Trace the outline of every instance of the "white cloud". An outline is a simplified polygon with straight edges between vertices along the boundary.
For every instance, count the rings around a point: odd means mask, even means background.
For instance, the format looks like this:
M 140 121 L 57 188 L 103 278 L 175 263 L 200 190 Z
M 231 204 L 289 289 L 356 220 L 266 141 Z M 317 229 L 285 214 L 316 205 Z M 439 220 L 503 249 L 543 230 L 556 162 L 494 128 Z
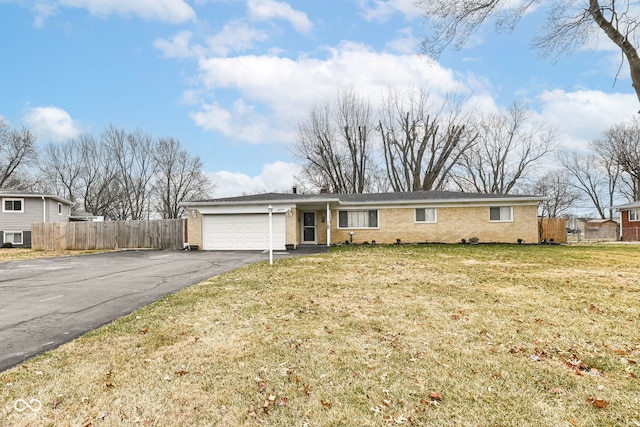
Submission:
M 386 44 L 387 48 L 398 53 L 405 54 L 410 54 L 418 52 L 418 46 L 420 42 L 417 38 L 413 36 L 412 28 L 408 27 L 403 29 L 398 32 L 398 36 L 394 39 L 390 41 Z
M 465 92 L 466 88 L 454 76 L 453 72 L 414 54 L 400 55 L 376 52 L 363 45 L 352 43 L 344 43 L 337 47 L 327 49 L 328 53 L 325 58 L 302 57 L 295 59 L 263 55 L 257 56 L 250 55 L 225 58 L 218 57 L 201 60 L 199 64 L 201 81 L 204 88 L 210 91 L 229 89 L 239 91 L 238 100 L 232 105 L 202 105 L 201 111 L 192 113 L 192 119 L 202 127 L 218 130 L 228 136 L 255 142 L 282 141 L 291 142 L 296 126 L 309 112 L 314 104 L 332 99 L 340 87 L 353 87 L 359 94 L 369 97 L 375 104 L 389 88 L 403 88 L 409 86 L 430 88 L 434 96 L 454 92 Z M 249 127 L 250 131 L 238 131 L 237 127 L 230 124 L 239 120 Z M 248 110 L 248 105 L 257 106 Z
M 582 90 L 573 92 L 567 92 L 558 89 L 551 91 L 544 91 L 537 97 L 540 103 L 540 115 L 547 125 L 560 131 L 562 135 L 560 142 L 563 148 L 574 149 L 584 148 L 589 142 L 602 136 L 603 132 L 613 125 L 628 119 L 635 115 L 638 108 L 637 103 L 637 97 L 633 94 L 622 94 L 618 93 L 610 94 L 599 91 Z
M 57 8 L 55 4 L 47 2 L 38 2 L 32 7 L 32 11 L 36 13 L 36 16 L 34 20 L 34 25 L 36 28 L 40 28 L 44 27 L 45 20 L 49 17 L 55 14 Z
M 224 26 L 222 30 L 217 34 L 208 38 L 207 39 L 208 52 L 212 53 L 216 55 L 225 56 L 232 52 L 240 52 L 254 47 L 254 42 L 259 41 L 264 41 L 268 39 L 268 35 L 263 31 L 251 27 L 245 23 L 238 21 L 232 21 Z
M 166 58 L 180 58 L 214 56 L 226 56 L 234 52 L 241 52 L 253 48 L 256 41 L 266 41 L 269 37 L 266 32 L 253 28 L 246 23 L 239 20 L 228 22 L 217 34 L 207 37 L 203 44 L 193 42 L 194 34 L 187 30 L 179 32 L 169 39 L 158 39 L 154 41 L 154 47 L 161 51 Z
M 248 0 L 247 4 L 250 18 L 257 21 L 269 21 L 275 18 L 283 19 L 289 22 L 298 32 L 304 33 L 308 33 L 312 30 L 313 25 L 305 13 L 294 9 L 287 2 L 280 2 L 272 0 Z
M 170 40 L 164 39 L 158 39 L 154 41 L 153 46 L 162 51 L 164 56 L 168 58 L 184 58 L 191 57 L 194 53 L 194 52 L 190 44 L 192 39 L 193 34 L 191 31 L 185 30 L 174 35 Z
M 371 21 L 378 21 L 383 22 L 389 19 L 390 16 L 398 12 L 404 15 L 405 19 L 411 20 L 422 15 L 422 10 L 415 6 L 415 0 L 360 0 L 360 7 L 366 20 Z
M 69 113 L 60 108 L 51 106 L 45 107 L 34 107 L 29 109 L 24 118 L 25 125 L 37 136 L 38 141 L 49 142 L 62 142 L 68 139 L 76 137 L 81 134 L 81 130 L 79 126 L 71 117 Z
M 290 192 L 295 182 L 295 175 L 300 173 L 300 166 L 296 164 L 279 161 L 273 163 L 265 164 L 259 176 L 251 177 L 243 173 L 227 171 L 210 172 L 209 176 L 216 185 L 214 194 L 215 198 L 230 197 L 246 194 L 254 194 L 268 192 Z
M 59 4 L 62 6 L 87 9 L 92 14 L 102 16 L 106 16 L 114 14 L 125 15 L 134 15 L 149 20 L 154 20 L 176 24 L 193 20 L 197 17 L 194 11 L 184 0 L 59 0 Z
M 214 130 L 243 141 L 253 143 L 272 142 L 264 139 L 269 127 L 265 117 L 255 112 L 255 107 L 246 103 L 242 100 L 236 100 L 228 111 L 215 103 L 209 104 L 203 104 L 201 111 L 191 113 L 190 116 L 197 125 L 207 130 Z

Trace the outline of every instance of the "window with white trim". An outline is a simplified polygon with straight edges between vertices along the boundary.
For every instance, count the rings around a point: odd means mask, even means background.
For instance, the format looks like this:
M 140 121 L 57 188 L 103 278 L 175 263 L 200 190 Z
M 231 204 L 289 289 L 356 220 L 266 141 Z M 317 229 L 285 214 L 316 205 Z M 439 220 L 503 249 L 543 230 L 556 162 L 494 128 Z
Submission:
M 24 199 L 12 199 L 7 198 L 3 199 L 2 207 L 2 211 L 5 212 L 15 212 L 20 213 L 24 212 Z
M 629 221 L 640 221 L 640 209 L 630 209 L 628 212 L 628 217 Z
M 338 228 L 378 228 L 378 210 L 342 210 L 338 212 Z
M 23 243 L 23 236 L 22 232 L 4 232 L 4 242 L 2 243 L 10 243 L 20 245 Z
M 513 209 L 510 205 L 505 207 L 490 207 L 490 222 L 508 222 L 513 221 Z
M 60 203 L 58 203 L 58 215 L 62 215 L 62 204 Z
M 415 222 L 420 223 L 437 223 L 437 208 L 415 208 Z

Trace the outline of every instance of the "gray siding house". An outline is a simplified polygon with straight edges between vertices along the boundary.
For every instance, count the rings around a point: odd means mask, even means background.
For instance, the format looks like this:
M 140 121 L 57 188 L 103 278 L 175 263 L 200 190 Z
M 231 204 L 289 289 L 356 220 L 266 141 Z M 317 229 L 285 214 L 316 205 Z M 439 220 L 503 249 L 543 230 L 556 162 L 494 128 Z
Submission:
M 0 213 L 0 244 L 10 243 L 16 247 L 31 247 L 31 228 L 33 222 L 65 222 L 69 220 L 72 203 L 58 196 L 11 190 L 0 190 L 1 208 Z

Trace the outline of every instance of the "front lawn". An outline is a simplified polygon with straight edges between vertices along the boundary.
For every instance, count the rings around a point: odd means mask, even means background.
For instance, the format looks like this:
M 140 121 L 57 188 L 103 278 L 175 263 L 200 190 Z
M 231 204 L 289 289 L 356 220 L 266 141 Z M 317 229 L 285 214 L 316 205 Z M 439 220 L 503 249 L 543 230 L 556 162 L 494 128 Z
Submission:
M 0 375 L 0 420 L 10 426 L 147 426 L 373 426 L 396 425 L 435 426 L 640 426 L 640 247 L 621 245 L 583 246 L 466 245 L 382 246 L 341 247 L 319 256 L 278 260 L 272 268 L 266 263 L 247 266 L 186 289 Z M 27 410 L 18 399 L 43 405 L 38 412 Z

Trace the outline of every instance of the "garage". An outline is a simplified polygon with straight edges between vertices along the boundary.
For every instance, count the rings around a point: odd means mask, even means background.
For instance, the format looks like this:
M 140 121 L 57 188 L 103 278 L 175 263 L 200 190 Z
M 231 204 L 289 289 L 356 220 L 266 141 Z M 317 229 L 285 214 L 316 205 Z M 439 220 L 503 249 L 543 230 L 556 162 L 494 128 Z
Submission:
M 208 250 L 269 250 L 269 214 L 211 214 L 203 215 L 203 249 Z M 285 249 L 286 233 L 286 221 L 284 213 L 273 213 L 272 218 L 273 242 L 273 249 L 278 250 Z

